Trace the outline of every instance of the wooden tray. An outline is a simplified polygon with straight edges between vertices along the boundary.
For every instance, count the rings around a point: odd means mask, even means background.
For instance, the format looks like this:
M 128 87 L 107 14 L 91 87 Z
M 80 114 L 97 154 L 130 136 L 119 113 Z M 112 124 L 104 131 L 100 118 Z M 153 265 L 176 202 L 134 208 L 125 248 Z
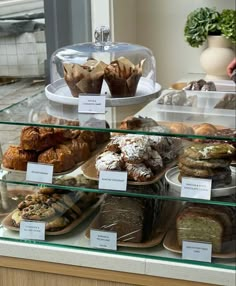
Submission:
M 178 245 L 177 238 L 176 230 L 174 229 L 172 229 L 168 231 L 164 239 L 163 244 L 164 248 L 172 252 L 182 254 L 182 248 Z M 231 240 L 233 241 L 225 242 L 223 243 L 222 252 L 220 253 L 212 253 L 212 257 L 214 258 L 218 258 L 231 259 L 236 257 L 236 240 Z
M 95 167 L 96 159 L 96 155 L 92 157 L 86 162 L 86 163 L 81 166 L 81 169 L 83 173 L 86 178 L 92 180 L 99 181 L 99 177 L 98 177 L 96 168 Z M 141 186 L 148 185 L 152 184 L 156 182 L 162 177 L 163 177 L 167 170 L 168 170 L 174 166 L 175 166 L 177 161 L 175 159 L 174 161 L 170 163 L 164 168 L 151 180 L 149 180 L 145 182 L 140 182 L 132 181 L 128 180 L 128 185 L 136 185 Z
M 127 247 L 134 248 L 148 248 L 156 246 L 160 244 L 169 228 L 173 223 L 173 220 L 176 216 L 177 212 L 178 212 L 180 207 L 180 203 L 178 202 L 170 202 L 170 201 L 166 203 L 168 204 L 164 204 L 161 216 L 159 225 L 151 238 L 143 242 L 138 243 L 130 242 L 125 242 L 117 241 L 117 246 Z M 92 229 L 105 230 L 101 228 L 100 214 L 98 212 L 98 214 L 92 222 L 86 231 L 85 235 L 89 240 L 90 238 L 90 230 Z
M 82 215 L 67 226 L 64 228 L 60 230 L 56 231 L 46 231 L 45 234 L 51 236 L 55 236 L 65 234 L 71 231 L 76 227 L 79 225 L 87 218 L 98 209 L 103 200 L 104 196 L 102 194 L 99 199 L 95 204 L 90 207 L 85 211 L 84 211 Z M 16 231 L 19 232 L 19 227 L 15 227 L 12 223 L 12 221 L 11 217 L 15 210 L 8 215 L 8 216 L 4 218 L 2 222 L 2 226 L 10 230 Z
M 8 194 L 9 202 L 9 206 L 8 210 L 2 210 L 2 212 L 0 212 L 0 218 L 3 217 L 7 216 L 12 210 L 16 208 L 18 203 L 22 200 L 21 199 L 23 200 L 26 195 L 33 194 L 37 192 L 37 190 L 32 190 L 34 189 L 29 190 L 25 189 L 13 189 L 11 190 L 6 190 L 7 194 Z

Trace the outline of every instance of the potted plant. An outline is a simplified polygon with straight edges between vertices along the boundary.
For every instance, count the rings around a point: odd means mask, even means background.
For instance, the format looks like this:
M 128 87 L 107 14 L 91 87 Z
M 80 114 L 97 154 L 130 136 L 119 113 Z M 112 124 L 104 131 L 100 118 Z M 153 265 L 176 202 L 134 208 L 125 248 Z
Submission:
M 187 17 L 184 29 L 184 38 L 191 47 L 199 47 L 208 41 L 208 48 L 201 53 L 200 61 L 203 68 L 206 72 L 209 78 L 210 78 L 212 74 L 212 78 L 228 78 L 226 74 L 226 68 L 229 62 L 234 58 L 235 54 L 232 48 L 236 43 L 236 11 L 231 9 L 225 9 L 221 12 L 217 11 L 216 8 L 202 7 L 191 12 Z

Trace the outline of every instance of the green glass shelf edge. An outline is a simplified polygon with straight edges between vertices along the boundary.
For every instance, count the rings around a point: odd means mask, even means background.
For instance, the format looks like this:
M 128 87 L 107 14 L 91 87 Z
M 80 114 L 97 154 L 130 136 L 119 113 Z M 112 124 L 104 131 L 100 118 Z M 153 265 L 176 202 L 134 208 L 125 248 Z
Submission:
M 35 244 L 57 248 L 72 249 L 92 252 L 105 254 L 103 253 L 128 257 L 134 257 L 153 260 L 157 260 L 170 262 L 181 263 L 189 265 L 201 266 L 230 270 L 236 270 L 236 266 L 231 266 L 219 263 L 219 264 L 214 262 L 214 261 L 210 263 L 206 262 L 202 262 L 191 260 L 187 260 L 174 258 L 150 255 L 150 253 L 147 255 L 131 252 L 125 252 L 121 250 L 120 251 L 118 246 L 118 251 L 115 251 L 103 249 L 97 249 L 79 246 L 66 245 L 59 243 L 61 244 L 57 244 L 50 242 L 39 241 L 31 240 L 23 240 L 11 238 L 1 237 L 0 239 L 3 240 L 13 242 L 18 242 L 24 244 Z
M 126 197 L 137 197 L 153 199 L 157 199 L 169 201 L 193 202 L 198 203 L 217 205 L 222 205 L 227 206 L 236 207 L 236 201 L 234 202 L 215 200 L 207 200 L 190 198 L 169 196 L 163 193 L 152 195 L 148 194 L 131 192 L 117 191 L 98 189 L 94 189 L 83 187 L 64 186 L 62 185 L 36 183 L 28 182 L 22 182 L 10 180 L 0 180 L 4 183 L 10 184 L 23 185 L 38 187 L 48 187 L 55 188 L 63 190 L 77 191 L 86 192 L 93 192 L 103 194 L 103 193 Z
M 49 127 L 52 128 L 60 128 L 76 130 L 89 130 L 99 132 L 110 132 L 128 134 L 151 135 L 161 136 L 176 137 L 187 139 L 213 140 L 226 141 L 236 142 L 236 138 L 234 137 L 221 136 L 199 135 L 189 134 L 158 132 L 150 130 L 149 131 L 145 130 L 127 130 L 116 128 L 110 128 L 108 129 L 104 128 L 100 128 L 88 126 L 70 126 L 59 124 L 50 124 L 34 122 L 29 122 L 18 120 L 14 120 L 14 117 L 11 117 L 9 121 L 4 120 L 1 118 L 5 112 L 12 111 L 13 115 L 17 114 L 15 108 L 19 108 L 21 111 L 21 113 L 24 113 L 22 109 L 23 105 L 30 101 L 38 99 L 38 101 L 46 107 L 46 103 L 49 102 L 44 93 L 45 92 L 41 92 L 29 97 L 24 99 L 1 110 L 0 111 L 0 124 L 6 125 L 27 126 Z M 28 112 L 29 106 L 25 107 L 25 112 Z M 115 124 L 117 122 L 111 122 Z M 42 99 L 39 98 L 42 97 Z M 103 119 L 106 120 L 106 118 Z M 116 107 L 111 107 L 114 108 Z

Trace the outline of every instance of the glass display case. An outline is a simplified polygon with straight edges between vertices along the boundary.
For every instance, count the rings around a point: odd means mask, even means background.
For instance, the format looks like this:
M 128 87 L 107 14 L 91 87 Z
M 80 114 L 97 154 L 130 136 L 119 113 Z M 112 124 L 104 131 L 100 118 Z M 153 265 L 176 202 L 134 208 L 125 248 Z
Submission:
M 0 240 L 10 241 L 85 250 L 99 256 L 101 252 L 130 257 L 189 264 L 225 270 L 235 270 L 236 192 L 236 153 L 235 116 L 230 110 L 218 109 L 216 125 L 214 107 L 202 109 L 202 116 L 197 116 L 193 106 L 188 107 L 188 119 L 185 112 L 181 118 L 180 112 L 170 111 L 170 106 L 159 102 L 162 96 L 174 91 L 166 90 L 156 99 L 149 103 L 136 114 L 132 114 L 115 123 L 113 114 L 115 107 L 106 107 L 106 114 L 78 114 L 78 106 L 61 104 L 47 99 L 44 92 L 35 95 L 5 109 L 0 112 L 1 136 L 1 194 L 0 212 L 1 217 Z M 197 242 L 212 246 L 210 261 L 199 261 L 183 257 L 183 241 Z M 22 222 L 34 228 L 36 223 L 42 223 L 42 228 L 45 232 L 45 239 L 39 239 L 26 237 Z M 97 246 L 98 237 L 95 231 L 115 234 L 116 250 L 112 249 L 104 242 Z

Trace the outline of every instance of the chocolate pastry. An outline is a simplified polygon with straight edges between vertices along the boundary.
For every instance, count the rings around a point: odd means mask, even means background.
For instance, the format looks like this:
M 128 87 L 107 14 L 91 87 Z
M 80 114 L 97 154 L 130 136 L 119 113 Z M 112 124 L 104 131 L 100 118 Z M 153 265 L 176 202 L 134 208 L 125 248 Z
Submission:
M 121 57 L 116 60 L 112 61 L 110 64 L 105 67 L 104 72 L 104 78 L 109 88 L 112 97 L 131 97 L 135 96 L 138 84 L 140 79 L 142 75 L 143 66 L 145 59 L 141 60 L 136 66 L 125 57 Z
M 104 75 L 104 69 L 106 65 L 104 62 L 95 60 L 96 59 L 88 59 L 83 65 L 72 63 L 64 63 L 64 78 L 70 90 L 73 97 L 78 97 L 82 93 L 87 93 L 100 94 L 102 86 Z

